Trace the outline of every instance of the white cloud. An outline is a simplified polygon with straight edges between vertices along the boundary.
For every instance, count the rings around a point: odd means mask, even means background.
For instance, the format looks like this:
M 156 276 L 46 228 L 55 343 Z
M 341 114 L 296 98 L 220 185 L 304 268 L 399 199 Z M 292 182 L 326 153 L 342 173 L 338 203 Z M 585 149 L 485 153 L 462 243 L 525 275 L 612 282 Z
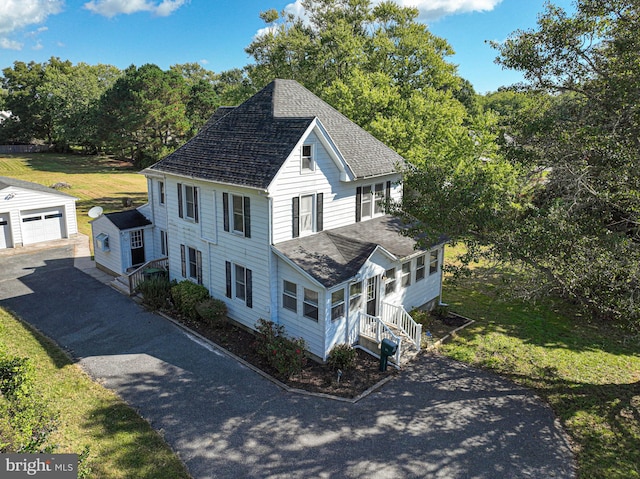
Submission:
M 0 3 L 0 48 L 20 50 L 23 44 L 11 39 L 7 36 L 30 25 L 39 24 L 45 21 L 49 15 L 53 15 L 61 12 L 64 5 L 64 0 L 2 0 Z
M 493 10 L 503 0 L 395 0 L 399 5 L 409 7 L 415 7 L 419 9 L 421 20 L 432 21 L 442 17 L 455 14 Z M 297 16 L 303 16 L 304 9 L 301 4 L 301 0 L 298 0 L 285 6 L 284 10 Z M 382 0 L 373 0 L 372 3 L 377 4 L 382 2 Z
M 24 44 L 11 40 L 7 39 L 9 38 L 0 37 L 0 48 L 4 49 L 17 50 L 21 50 L 23 45 Z
M 111 18 L 120 14 L 131 14 L 144 11 L 153 13 L 158 16 L 167 16 L 188 2 L 188 0 L 162 0 L 159 4 L 157 1 L 145 0 L 92 0 L 84 4 L 84 8 L 106 17 Z

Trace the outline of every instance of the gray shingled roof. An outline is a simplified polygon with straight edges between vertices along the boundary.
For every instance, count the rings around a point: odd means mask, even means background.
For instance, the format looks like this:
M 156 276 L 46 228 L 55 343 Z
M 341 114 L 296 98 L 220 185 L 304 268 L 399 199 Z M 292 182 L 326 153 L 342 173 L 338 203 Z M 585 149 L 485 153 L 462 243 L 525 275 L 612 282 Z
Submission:
M 378 245 L 399 259 L 405 258 L 417 252 L 415 240 L 401 234 L 403 227 L 401 221 L 397 218 L 388 215 L 369 220 L 276 244 L 274 248 L 323 285 L 330 288 L 351 278 L 359 271 Z
M 152 224 L 149 220 L 136 209 L 129 210 L 104 214 L 120 231 L 124 230 L 143 227 Z
M 47 187 L 40 184 L 17 179 L 4 176 L 0 176 L 0 191 L 8 187 L 16 187 L 38 191 L 53 194 L 55 194 L 72 198 L 77 199 L 71 195 L 57 190 L 53 188 Z
M 399 155 L 296 82 L 292 80 L 276 80 L 238 107 L 218 110 L 198 134 L 183 146 L 154 165 L 149 169 L 219 182 L 266 189 L 313 120 L 317 117 L 330 135 L 356 177 L 362 178 L 392 173 L 403 160 Z

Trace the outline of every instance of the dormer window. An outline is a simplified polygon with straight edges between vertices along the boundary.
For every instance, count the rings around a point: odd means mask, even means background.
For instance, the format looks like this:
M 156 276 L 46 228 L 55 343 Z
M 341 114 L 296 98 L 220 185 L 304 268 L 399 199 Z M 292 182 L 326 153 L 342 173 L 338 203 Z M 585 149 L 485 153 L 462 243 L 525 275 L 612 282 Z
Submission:
M 313 145 L 307 144 L 302 146 L 301 163 L 301 173 L 307 173 L 315 171 L 315 164 L 313 156 Z

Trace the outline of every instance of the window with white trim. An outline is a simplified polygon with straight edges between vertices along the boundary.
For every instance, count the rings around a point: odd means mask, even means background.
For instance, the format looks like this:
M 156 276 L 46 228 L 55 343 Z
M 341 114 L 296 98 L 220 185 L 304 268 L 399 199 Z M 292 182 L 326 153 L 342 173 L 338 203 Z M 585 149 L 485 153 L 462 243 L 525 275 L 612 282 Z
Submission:
M 391 268 L 386 270 L 384 277 L 385 295 L 388 295 L 394 293 L 396 289 L 396 268 Z
M 247 300 L 246 299 L 246 270 L 243 266 L 235 265 L 235 297 L 243 301 Z
M 231 232 L 242 235 L 247 238 L 251 238 L 251 223 L 250 198 L 246 196 L 232 194 L 223 192 L 223 229 L 227 232 Z
M 203 282 L 202 269 L 202 255 L 200 251 L 192 247 L 191 248 L 183 244 L 180 245 L 182 276 L 193 280 L 200 284 Z
M 344 317 L 345 307 L 344 309 L 345 298 L 344 289 L 339 289 L 341 290 L 334 291 L 331 296 L 331 317 L 332 321 L 336 321 Z
M 244 302 L 248 308 L 252 308 L 252 272 L 250 269 L 240 265 L 225 261 L 226 291 L 226 296 L 229 298 L 235 298 Z
M 430 252 L 430 265 L 429 274 L 431 275 L 437 273 L 439 269 L 439 255 L 438 250 L 435 250 Z
M 350 285 L 349 307 L 349 311 L 353 312 L 361 309 L 362 305 L 363 298 L 362 294 L 363 290 L 362 280 L 361 282 L 354 283 Z
M 130 246 L 133 250 L 134 249 L 142 248 L 144 243 L 143 242 L 143 231 L 141 230 L 130 231 Z
M 162 256 L 168 256 L 168 240 L 167 231 L 161 229 L 160 232 L 161 253 Z
M 318 320 L 318 292 L 305 288 L 304 288 L 303 311 L 304 316 L 317 322 Z
M 179 183 L 177 184 L 178 198 L 178 217 L 188 219 L 198 223 L 199 219 L 198 202 L 198 188 L 191 185 L 186 185 Z
M 408 261 L 402 264 L 401 282 L 401 286 L 403 287 L 407 287 L 411 285 L 411 261 Z
M 162 181 L 158 181 L 158 198 L 159 204 L 164 205 L 165 203 L 165 183 Z
M 309 173 L 315 171 L 315 163 L 313 155 L 313 151 L 314 149 L 312 144 L 306 144 L 302 146 L 301 153 L 301 173 Z
M 379 183 L 357 187 L 356 192 L 356 222 L 368 219 L 385 214 L 385 203 L 390 193 L 391 182 L 387 181 L 386 188 L 384 183 Z
M 416 267 L 415 278 L 416 282 L 417 282 L 425 278 L 425 272 L 426 268 L 425 263 L 425 255 L 422 255 L 416 258 Z
M 301 234 L 313 232 L 314 229 L 313 224 L 313 211 L 314 195 L 306 195 L 300 197 L 300 209 L 299 216 L 300 232 Z
M 290 282 L 286 280 L 283 280 L 283 295 L 282 300 L 283 308 L 290 310 L 297 313 L 297 287 L 296 283 Z

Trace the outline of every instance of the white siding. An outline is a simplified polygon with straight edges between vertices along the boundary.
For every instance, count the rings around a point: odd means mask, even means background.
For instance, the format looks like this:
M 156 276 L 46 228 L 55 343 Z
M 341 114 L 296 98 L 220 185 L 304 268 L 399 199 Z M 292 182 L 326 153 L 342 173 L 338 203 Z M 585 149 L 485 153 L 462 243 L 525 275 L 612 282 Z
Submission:
M 21 212 L 32 210 L 52 209 L 59 208 L 63 213 L 63 221 L 64 225 L 61 229 L 61 237 L 67 238 L 77 234 L 78 232 L 75 204 L 76 199 L 68 196 L 34 190 L 18 187 L 8 187 L 2 190 L 2 194 L 3 198 L 11 198 L 2 202 L 2 213 L 10 213 L 10 220 L 11 236 L 14 246 L 18 246 L 23 245 L 24 240 L 22 231 Z
M 391 182 L 391 199 L 399 199 L 402 193 L 399 174 L 393 174 L 373 179 L 348 182 L 340 181 L 340 171 L 318 138 L 316 129 L 308 135 L 303 144 L 314 144 L 316 167 L 314 173 L 302 173 L 300 168 L 301 154 L 301 148 L 296 148 L 284 164 L 273 183 L 269 188 L 269 193 L 273 200 L 273 244 L 293 239 L 292 224 L 292 198 L 308 194 L 323 193 L 324 214 L 323 216 L 324 230 L 327 230 L 355 223 L 356 217 L 356 187 L 383 183 L 386 189 L 387 180 Z
M 278 274 L 278 322 L 285 327 L 285 331 L 289 336 L 297 338 L 301 337 L 305 339 L 309 351 L 323 360 L 326 359 L 325 344 L 325 324 L 326 320 L 325 313 L 326 294 L 322 288 L 278 257 L 276 257 Z M 304 316 L 303 311 L 304 288 L 318 292 L 319 317 L 317 322 Z M 282 307 L 283 283 L 284 279 L 297 285 L 297 313 Z
M 105 216 L 101 216 L 91 221 L 94 250 L 94 257 L 96 263 L 115 273 L 122 274 L 126 268 L 123 267 L 122 256 L 123 249 L 127 249 L 129 245 L 123 245 L 121 239 L 120 232 L 116 226 Z M 109 241 L 109 251 L 102 251 L 96 244 L 96 237 L 100 234 L 104 234 L 108 235 Z
M 248 327 L 253 328 L 258 319 L 271 317 L 270 304 L 270 284 L 269 263 L 270 254 L 269 239 L 269 199 L 254 190 L 217 184 L 209 182 L 189 180 L 177 177 L 167 176 L 166 181 L 167 223 L 170 272 L 171 279 L 184 280 L 182 276 L 180 244 L 194 248 L 202 253 L 202 265 L 203 283 L 214 297 L 224 300 L 227 304 L 230 317 Z M 222 193 L 241 195 L 249 198 L 251 214 L 251 238 L 231 232 L 224 232 Z M 245 267 L 252 271 L 252 291 L 253 307 L 249 308 L 232 293 L 232 298 L 226 298 L 226 276 L 225 265 L 226 261 Z M 177 183 L 198 187 L 199 223 L 178 216 Z

